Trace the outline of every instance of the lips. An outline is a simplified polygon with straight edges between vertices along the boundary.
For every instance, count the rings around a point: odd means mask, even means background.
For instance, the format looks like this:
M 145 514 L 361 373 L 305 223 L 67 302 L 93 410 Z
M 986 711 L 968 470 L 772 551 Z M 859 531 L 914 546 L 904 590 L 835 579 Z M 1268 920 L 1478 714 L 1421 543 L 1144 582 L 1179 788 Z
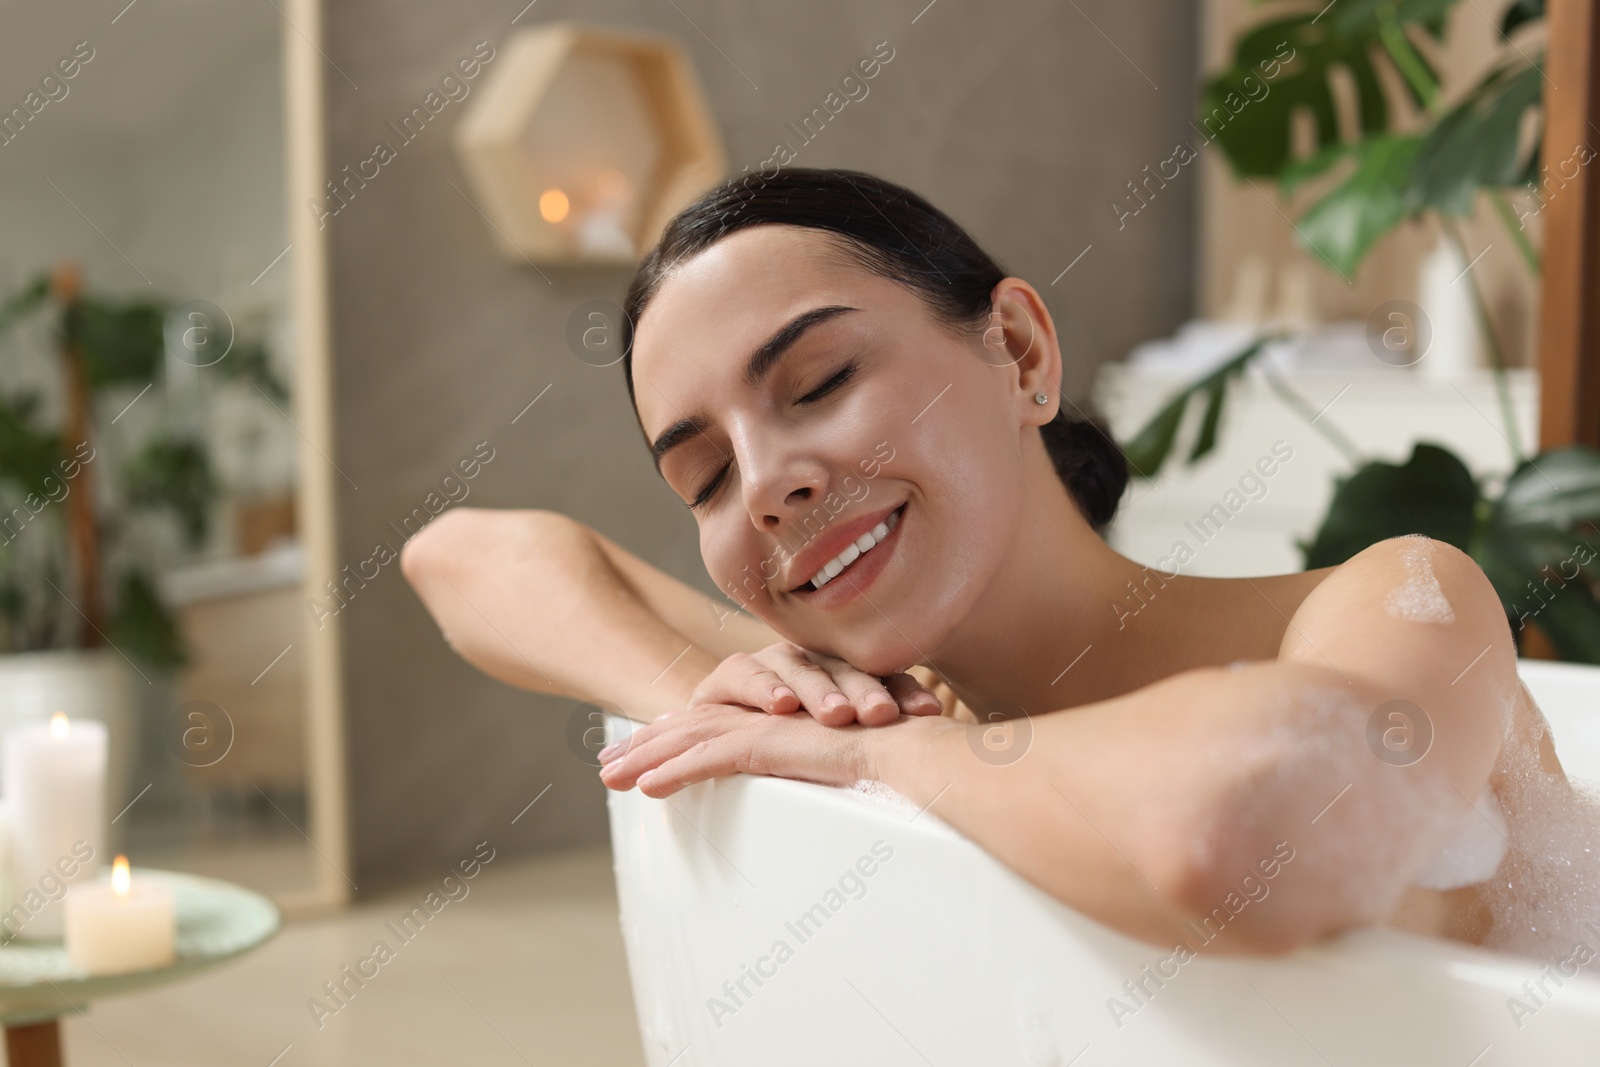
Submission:
M 846 522 L 836 523 L 817 538 L 791 562 L 784 579 L 787 591 L 792 593 L 809 588 L 810 579 L 825 565 L 863 535 L 888 519 L 902 504 L 896 504 Z

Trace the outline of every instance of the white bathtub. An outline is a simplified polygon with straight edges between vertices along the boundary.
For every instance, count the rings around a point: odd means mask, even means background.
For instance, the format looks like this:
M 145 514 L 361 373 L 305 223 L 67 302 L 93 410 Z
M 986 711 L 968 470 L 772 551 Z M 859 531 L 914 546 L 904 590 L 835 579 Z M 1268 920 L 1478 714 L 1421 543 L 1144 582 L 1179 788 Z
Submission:
M 1158 1066 L 1521 1067 L 1600 1062 L 1600 964 L 1569 978 L 1530 1015 L 1514 1018 L 1509 997 L 1531 1004 L 1522 983 L 1540 978 L 1539 964 L 1465 945 L 1380 929 L 1360 930 L 1273 960 L 1206 956 L 1157 968 L 1168 952 L 1124 936 L 1045 896 L 932 815 L 884 805 L 850 791 L 773 778 L 734 776 L 654 801 L 635 790 L 608 795 L 623 930 L 644 1047 L 650 1067 L 931 1064 L 940 1067 L 1154 1065 Z M 1550 723 L 1563 764 L 1576 777 L 1600 779 L 1600 668 L 1523 661 L 1523 675 Z M 1143 978 L 1145 991 L 1136 1005 L 1123 984 Z

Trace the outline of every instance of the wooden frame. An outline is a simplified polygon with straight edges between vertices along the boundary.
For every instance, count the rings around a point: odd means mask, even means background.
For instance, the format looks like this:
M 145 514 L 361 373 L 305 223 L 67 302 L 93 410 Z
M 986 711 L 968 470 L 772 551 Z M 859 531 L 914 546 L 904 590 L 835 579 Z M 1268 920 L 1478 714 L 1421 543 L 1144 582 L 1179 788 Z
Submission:
M 301 437 L 296 504 L 306 562 L 301 593 L 309 599 L 320 595 L 316 576 L 338 574 L 334 470 L 327 457 L 334 454 L 331 338 L 326 234 L 305 204 L 322 198 L 325 168 L 325 111 L 321 0 L 287 0 L 282 35 L 283 47 L 289 234 L 293 251 L 292 309 L 295 344 L 295 417 Z M 341 624 L 335 615 L 306 640 L 307 783 L 310 820 L 307 837 L 318 856 L 316 884 L 307 892 L 275 898 L 280 907 L 290 918 L 336 909 L 349 901 L 351 893 L 344 727 Z
M 727 165 L 724 148 L 686 49 L 674 39 L 663 34 L 554 22 L 517 30 L 500 43 L 500 51 L 455 130 L 456 149 L 497 246 L 507 258 L 530 263 L 608 263 L 631 266 L 656 243 L 665 224 L 686 205 L 725 176 Z M 562 228 L 543 219 L 530 173 L 531 156 L 524 139 L 531 122 L 547 101 L 560 97 L 570 61 L 581 56 L 618 61 L 631 70 L 638 97 L 659 140 L 660 156 L 638 193 L 639 222 L 631 234 L 632 250 L 607 253 L 581 250 Z M 606 127 L 606 114 L 596 114 L 586 127 Z
M 1600 15 L 1593 0 L 1550 0 L 1547 10 L 1548 36 L 1545 95 L 1545 128 L 1541 158 L 1548 167 L 1571 157 L 1576 146 L 1589 145 L 1591 161 L 1581 166 L 1576 177 L 1546 193 L 1538 363 L 1540 375 L 1540 448 L 1548 449 L 1577 443 L 1600 449 L 1600 159 L 1593 156 L 1600 143 Z

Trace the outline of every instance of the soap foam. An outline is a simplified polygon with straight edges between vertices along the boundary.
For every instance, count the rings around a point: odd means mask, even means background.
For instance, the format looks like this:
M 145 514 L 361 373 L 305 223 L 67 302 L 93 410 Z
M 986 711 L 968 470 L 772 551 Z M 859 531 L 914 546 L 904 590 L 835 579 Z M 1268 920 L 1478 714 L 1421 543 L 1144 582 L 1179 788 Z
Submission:
M 1373 754 L 1366 742 L 1367 722 L 1373 708 L 1356 694 L 1339 685 L 1302 684 L 1285 694 L 1293 711 L 1243 744 L 1234 741 L 1225 752 L 1210 753 L 1242 770 L 1250 788 L 1282 799 L 1295 813 L 1276 810 L 1273 821 L 1291 828 L 1284 832 L 1287 843 L 1320 868 L 1337 872 L 1349 913 L 1377 916 L 1393 911 L 1411 880 L 1457 833 L 1465 815 L 1472 814 L 1468 801 L 1425 760 L 1406 766 L 1390 766 L 1372 774 Z M 1374 832 L 1336 849 L 1330 842 L 1329 827 L 1338 824 L 1361 827 L 1391 826 L 1402 811 L 1411 813 L 1414 832 Z M 1210 862 L 1198 841 L 1190 846 L 1198 862 Z M 1379 886 L 1387 886 L 1388 899 L 1380 900 L 1374 894 Z M 1396 870 L 1406 876 L 1397 884 L 1392 875 Z
M 920 809 L 907 798 L 883 782 L 870 779 L 859 779 L 850 786 L 851 792 L 878 806 L 915 815 Z
M 1493 790 L 1486 784 L 1471 810 L 1463 817 L 1454 836 L 1415 879 L 1415 884 L 1429 889 L 1447 890 L 1480 883 L 1494 876 L 1508 850 L 1508 824 L 1503 810 Z
M 1392 616 L 1411 621 L 1445 623 L 1453 622 L 1455 617 L 1451 605 L 1445 597 L 1431 566 L 1431 547 L 1424 535 L 1408 535 L 1402 548 L 1402 560 L 1407 570 L 1407 579 L 1403 584 L 1392 589 L 1385 601 L 1385 608 Z
M 1578 941 L 1600 950 L 1600 937 L 1585 923 L 1600 923 L 1600 782 L 1565 778 L 1544 762 L 1542 750 L 1552 742 L 1548 723 L 1529 695 L 1522 695 L 1517 715 L 1492 775 L 1508 818 L 1509 851 L 1499 871 L 1480 891 L 1495 921 L 1483 943 L 1487 947 L 1533 956 L 1551 963 L 1569 957 Z

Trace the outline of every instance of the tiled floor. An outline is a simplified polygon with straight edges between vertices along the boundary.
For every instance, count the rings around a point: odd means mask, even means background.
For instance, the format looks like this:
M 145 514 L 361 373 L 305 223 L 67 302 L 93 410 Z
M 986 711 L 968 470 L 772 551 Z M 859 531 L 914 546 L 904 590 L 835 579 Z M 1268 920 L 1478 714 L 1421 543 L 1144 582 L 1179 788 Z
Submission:
M 411 941 L 403 943 L 385 926 L 419 904 L 432 886 L 426 883 L 357 906 L 335 918 L 289 924 L 267 945 L 206 975 L 149 993 L 109 999 L 64 1022 L 67 1067 L 216 1067 L 222 1065 L 302 1067 L 573 1064 L 638 1067 L 643 1061 L 619 925 L 609 849 L 599 848 L 484 868 L 464 897 L 446 904 Z M 329 1008 L 338 1007 L 321 986 L 372 953 L 381 938 L 394 953 L 335 1013 L 316 1018 L 307 1001 L 318 996 Z

